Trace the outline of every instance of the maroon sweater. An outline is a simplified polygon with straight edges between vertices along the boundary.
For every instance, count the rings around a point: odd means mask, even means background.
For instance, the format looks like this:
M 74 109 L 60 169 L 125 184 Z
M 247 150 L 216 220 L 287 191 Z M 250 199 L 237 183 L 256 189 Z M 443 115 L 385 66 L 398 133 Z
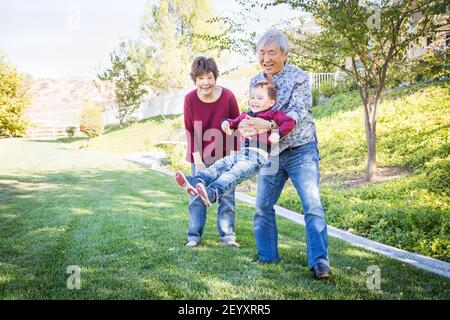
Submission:
M 235 136 L 227 136 L 221 129 L 221 123 L 223 119 L 236 118 L 239 114 L 239 108 L 234 94 L 228 89 L 222 87 L 222 91 L 221 95 L 217 101 L 210 103 L 203 102 L 198 98 L 196 89 L 190 92 L 185 96 L 184 103 L 184 121 L 187 138 L 187 146 L 186 161 L 193 163 L 194 161 L 192 153 L 197 152 L 201 154 L 203 160 L 206 164 L 210 164 L 229 154 L 231 150 L 237 150 L 238 146 Z

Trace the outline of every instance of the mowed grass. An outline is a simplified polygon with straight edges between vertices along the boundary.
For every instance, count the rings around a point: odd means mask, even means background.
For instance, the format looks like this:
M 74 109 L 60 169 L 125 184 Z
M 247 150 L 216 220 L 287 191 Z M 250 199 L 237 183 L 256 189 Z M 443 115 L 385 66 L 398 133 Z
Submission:
M 239 249 L 229 248 L 220 243 L 216 227 L 215 206 L 209 213 L 203 241 L 199 247 L 190 249 L 184 247 L 188 215 L 187 210 L 188 198 L 177 186 L 173 178 L 124 162 L 120 158 L 99 152 L 66 149 L 60 143 L 38 142 L 0 139 L 0 278 L 0 299 L 446 299 L 450 298 L 450 280 L 415 268 L 330 238 L 330 257 L 334 277 L 332 281 L 320 282 L 314 280 L 306 266 L 305 228 L 278 217 L 280 252 L 283 260 L 278 264 L 262 265 L 255 262 L 256 252 L 253 234 L 253 208 L 241 202 L 237 203 L 236 224 L 238 239 L 243 246 Z M 381 290 L 370 290 L 367 286 L 367 267 L 377 264 L 381 271 Z M 72 265 L 81 267 L 81 290 L 67 289 L 67 268 Z
M 450 145 L 449 140 L 450 116 L 450 81 L 446 80 L 386 91 L 379 109 L 377 124 L 377 164 L 381 172 L 398 172 L 398 176 L 372 184 L 352 183 L 363 179 L 367 161 L 367 149 L 364 125 L 364 114 L 359 95 L 357 91 L 337 95 L 313 109 L 319 142 L 322 196 L 328 223 L 334 226 L 371 239 L 406 250 L 450 262 L 450 181 L 448 177 L 450 170 Z M 184 161 L 185 145 L 157 145 L 160 140 L 184 140 L 182 116 L 171 116 L 166 118 L 159 116 L 119 130 L 117 126 L 107 128 L 112 131 L 91 141 L 86 148 L 116 154 L 124 154 L 164 147 L 172 170 L 184 170 L 189 173 L 189 167 Z M 288 183 L 277 204 L 301 213 L 302 206 L 294 188 Z M 242 182 L 238 190 L 255 192 L 256 180 Z M 78 148 L 86 146 L 85 141 L 76 141 L 71 144 Z

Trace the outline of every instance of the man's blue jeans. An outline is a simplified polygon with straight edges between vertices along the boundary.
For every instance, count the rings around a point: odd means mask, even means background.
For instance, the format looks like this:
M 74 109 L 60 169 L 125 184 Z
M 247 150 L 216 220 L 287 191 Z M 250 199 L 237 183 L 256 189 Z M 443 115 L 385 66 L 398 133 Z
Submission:
M 278 236 L 274 206 L 278 199 L 288 178 L 290 178 L 302 202 L 306 227 L 306 245 L 308 261 L 308 267 L 311 268 L 319 262 L 329 266 L 327 230 L 327 226 L 319 191 L 319 153 L 317 147 L 317 143 L 314 141 L 295 148 L 290 148 L 284 151 L 277 158 L 271 157 L 259 173 L 256 203 L 256 210 L 254 218 L 254 233 L 260 262 L 276 262 L 280 260 L 278 249 Z M 275 164 L 278 160 L 278 170 L 271 172 L 270 166 Z
M 231 240 L 236 240 L 236 236 L 234 231 L 235 209 L 235 189 L 233 188 L 223 194 L 218 203 L 217 224 L 218 231 L 222 242 L 227 242 Z M 190 216 L 187 235 L 187 240 L 189 241 L 193 240 L 199 242 L 202 236 L 206 220 L 207 209 L 200 197 L 191 197 L 189 205 L 189 210 Z M 196 175 L 194 163 L 191 167 L 191 175 Z

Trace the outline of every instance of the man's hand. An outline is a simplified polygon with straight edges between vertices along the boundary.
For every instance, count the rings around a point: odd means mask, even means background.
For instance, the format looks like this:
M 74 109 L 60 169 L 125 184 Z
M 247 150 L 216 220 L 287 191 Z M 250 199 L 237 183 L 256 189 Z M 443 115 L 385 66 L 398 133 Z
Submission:
M 227 121 L 223 121 L 221 125 L 222 130 L 228 135 L 232 135 L 233 134 L 233 130 L 230 127 L 230 123 Z
M 259 131 L 258 132 L 258 133 L 265 132 L 270 130 L 270 121 L 268 121 L 258 117 L 252 117 L 248 115 L 246 115 L 245 122 L 247 125 Z
M 272 144 L 274 144 L 278 143 L 280 139 L 280 135 L 276 132 L 272 132 L 274 133 L 271 133 L 268 139 Z
M 260 134 L 266 132 L 270 130 L 270 122 L 266 120 L 256 117 L 251 117 L 247 115 L 246 116 L 245 120 L 241 121 L 238 128 L 239 132 L 245 137 L 248 138 L 256 134 Z

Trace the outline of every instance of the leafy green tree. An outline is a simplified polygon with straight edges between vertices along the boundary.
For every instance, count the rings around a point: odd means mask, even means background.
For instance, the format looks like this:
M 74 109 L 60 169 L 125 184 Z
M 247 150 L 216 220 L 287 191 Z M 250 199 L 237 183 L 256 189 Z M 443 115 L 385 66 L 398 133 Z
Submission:
M 189 81 L 189 72 L 192 61 L 198 54 L 216 55 L 213 36 L 223 31 L 223 24 L 213 21 L 215 14 L 212 8 L 212 0 L 159 0 L 150 2 L 142 19 L 142 43 L 147 47 L 135 53 L 140 57 L 136 60 L 144 61 L 148 83 L 155 89 L 164 90 L 172 88 L 183 88 Z M 211 37 L 210 41 L 206 41 L 206 37 Z
M 16 71 L 4 57 L 0 55 L 0 136 L 17 137 L 24 135 L 28 123 L 23 117 L 23 112 L 29 103 L 29 98 L 27 94 L 27 85 L 23 76 Z
M 144 64 L 135 58 L 139 56 L 135 53 L 140 50 L 141 46 L 139 42 L 130 40 L 128 41 L 121 41 L 118 47 L 110 55 L 110 66 L 101 72 L 97 74 L 98 78 L 104 83 L 100 87 L 102 92 L 108 91 L 113 92 L 113 97 L 112 102 L 117 109 L 119 123 L 121 127 L 128 121 L 130 117 L 139 107 L 143 100 L 144 96 L 148 91 L 145 84 L 147 79 L 144 70 Z
M 326 69 L 332 68 L 341 70 L 355 80 L 364 108 L 364 117 L 368 150 L 368 159 L 366 175 L 367 180 L 371 181 L 376 173 L 376 135 L 377 113 L 383 91 L 388 83 L 395 79 L 396 67 L 411 59 L 409 51 L 426 37 L 435 38 L 437 34 L 449 31 L 448 0 L 375 0 L 371 1 L 357 0 L 277 0 L 270 3 L 258 1 L 245 2 L 246 7 L 256 5 L 268 7 L 272 5 L 287 4 L 296 9 L 300 9 L 312 16 L 316 25 L 320 28 L 320 32 L 312 33 L 307 33 L 298 28 L 287 30 L 291 45 L 290 54 L 295 56 L 294 61 L 308 61 L 312 65 L 318 65 Z M 448 55 L 444 53 L 444 58 L 448 69 Z
M 449 26 L 449 20 L 446 14 L 448 2 L 444 0 L 385 1 L 379 0 L 374 1 L 302 0 L 300 1 L 286 1 L 295 7 L 299 7 L 312 14 L 316 22 L 322 30 L 318 33 L 308 35 L 297 33 L 292 34 L 295 49 L 291 51 L 299 55 L 322 64 L 335 67 L 345 72 L 354 79 L 357 85 L 363 105 L 368 156 L 366 175 L 367 180 L 372 180 L 376 173 L 376 137 L 377 114 L 383 91 L 390 79 L 390 67 L 403 63 L 408 57 L 408 51 L 412 46 L 417 45 L 422 38 L 434 35 Z

